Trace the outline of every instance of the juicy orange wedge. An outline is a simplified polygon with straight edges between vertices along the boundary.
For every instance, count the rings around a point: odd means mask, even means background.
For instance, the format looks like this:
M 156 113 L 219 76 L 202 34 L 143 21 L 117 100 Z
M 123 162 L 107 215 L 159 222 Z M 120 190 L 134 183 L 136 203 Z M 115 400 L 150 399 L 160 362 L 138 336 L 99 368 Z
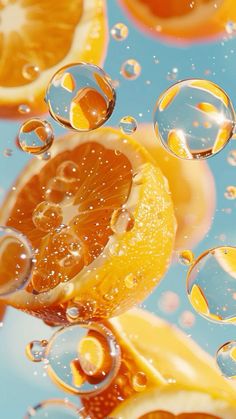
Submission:
M 71 2 L 66 0 L 38 0 L 36 4 L 34 0 L 18 0 L 10 1 L 6 0 L 0 4 L 0 33 L 1 37 L 0 48 L 1 55 L 0 78 L 0 116 L 9 117 L 20 117 L 21 115 L 18 110 L 19 105 L 24 104 L 29 106 L 33 115 L 46 111 L 46 106 L 44 102 L 44 96 L 47 85 L 54 73 L 60 68 L 72 62 L 84 61 L 99 64 L 105 51 L 107 42 L 105 4 L 105 0 L 75 0 Z M 65 80 L 65 84 L 71 87 L 69 80 Z
M 89 317 L 107 317 L 123 311 L 138 301 L 142 300 L 161 279 L 168 266 L 171 256 L 175 233 L 175 219 L 167 182 L 160 171 L 143 148 L 131 138 L 111 129 L 101 129 L 93 133 L 79 134 L 68 134 L 53 144 L 51 160 L 47 163 L 33 160 L 19 177 L 14 190 L 10 192 L 3 204 L 0 216 L 2 222 L 19 230 L 27 236 L 34 249 L 36 264 L 28 289 L 7 298 L 7 302 L 41 317 L 48 321 L 55 319 L 59 322 L 66 322 L 65 312 L 68 302 L 78 305 L 83 318 L 89 306 Z M 130 275 L 134 286 L 130 286 Z

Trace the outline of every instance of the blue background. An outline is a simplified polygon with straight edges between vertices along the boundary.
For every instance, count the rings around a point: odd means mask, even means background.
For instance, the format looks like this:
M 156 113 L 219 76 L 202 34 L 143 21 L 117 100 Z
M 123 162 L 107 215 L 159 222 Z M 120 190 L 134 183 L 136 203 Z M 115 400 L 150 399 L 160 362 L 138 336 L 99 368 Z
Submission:
M 216 42 L 182 47 L 165 44 L 153 39 L 138 31 L 126 17 L 115 0 L 108 0 L 109 30 L 116 22 L 124 22 L 129 28 L 129 36 L 124 42 L 118 42 L 111 38 L 104 68 L 113 79 L 120 81 L 120 85 L 117 89 L 117 105 L 109 123 L 116 127 L 121 117 L 125 115 L 132 115 L 140 123 L 152 120 L 152 112 L 156 99 L 163 90 L 173 82 L 167 80 L 168 74 L 174 67 L 178 68 L 178 78 L 208 78 L 219 84 L 230 96 L 235 106 L 236 84 L 235 80 L 236 56 L 236 39 L 219 40 Z M 10 308 L 7 313 L 0 331 L 0 417 L 6 419 L 13 419 L 22 418 L 28 406 L 37 404 L 41 400 L 56 397 L 67 397 L 64 393 L 60 392 L 48 379 L 42 366 L 31 363 L 27 360 L 24 353 L 26 344 L 33 339 L 49 338 L 53 332 L 51 328 L 46 326 L 40 321 Z M 217 207 L 210 232 L 193 252 L 197 255 L 208 248 L 222 243 L 219 238 L 220 234 L 224 233 L 226 237 L 225 244 L 236 245 L 235 218 L 235 203 L 224 198 L 225 187 L 236 182 L 236 167 L 230 166 L 227 162 L 227 156 L 230 150 L 235 148 L 233 139 L 228 146 L 220 154 L 209 160 L 209 164 L 213 172 L 217 188 Z M 174 264 L 160 285 L 141 306 L 165 318 L 178 325 L 180 314 L 185 310 L 192 310 L 186 296 L 185 286 L 186 268 L 178 264 Z M 24 153 L 18 151 L 14 145 L 15 139 L 19 126 L 19 122 L 0 121 L 0 142 L 0 193 L 2 198 L 7 188 L 11 185 L 19 171 L 24 165 L 28 158 Z M 217 325 L 209 322 L 196 315 L 195 325 L 187 331 L 203 348 L 213 354 L 222 343 L 235 338 L 235 327 Z M 180 306 L 174 314 L 168 315 L 161 312 L 158 306 L 158 299 L 165 290 L 171 290 L 179 294 L 180 300 Z M 128 58 L 135 58 L 142 65 L 142 73 L 136 81 L 129 81 L 122 78 L 120 71 L 121 64 Z M 3 155 L 5 148 L 10 148 L 14 151 L 10 158 Z M 64 131 L 51 121 L 57 134 Z M 224 212 L 226 208 L 231 208 L 231 213 Z M 205 70 L 210 70 L 210 74 L 206 76 Z M 213 199 L 209 190 L 209 200 Z M 75 397 L 68 397 L 72 400 L 77 401 Z M 154 62 L 159 59 L 159 63 Z

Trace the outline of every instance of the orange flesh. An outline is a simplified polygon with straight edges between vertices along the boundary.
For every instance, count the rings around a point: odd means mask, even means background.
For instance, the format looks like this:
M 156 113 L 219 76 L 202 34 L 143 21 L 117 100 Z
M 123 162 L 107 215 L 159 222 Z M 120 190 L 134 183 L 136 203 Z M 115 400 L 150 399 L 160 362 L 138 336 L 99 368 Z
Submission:
M 71 3 L 66 0 L 60 0 L 60 2 L 53 0 L 49 2 L 45 0 L 38 2 L 34 0 L 12 0 L 5 6 L 0 4 L 0 13 L 3 29 L 0 25 L 0 50 L 1 54 L 0 75 L 0 85 L 3 87 L 10 87 L 24 85 L 32 82 L 23 76 L 22 71 L 25 65 L 31 64 L 39 67 L 41 71 L 45 70 L 59 63 L 67 54 L 71 46 L 75 29 L 79 22 L 83 11 L 83 0 L 73 0 Z M 15 24 L 14 29 L 9 21 L 10 14 Z M 6 30 L 4 24 L 8 25 Z
M 36 265 L 28 291 L 43 292 L 53 288 L 61 282 L 69 281 L 85 266 L 89 264 L 100 255 L 113 232 L 110 227 L 110 221 L 114 210 L 121 207 L 126 201 L 130 192 L 132 177 L 132 168 L 128 159 L 122 154 L 116 155 L 114 150 L 107 149 L 100 144 L 93 142 L 79 145 L 71 151 L 65 151 L 59 154 L 45 165 L 41 171 L 33 176 L 18 193 L 17 200 L 8 219 L 7 225 L 15 228 L 25 234 L 36 251 Z M 50 199 L 55 203 L 62 201 L 62 197 L 66 200 L 60 205 L 63 211 L 63 221 L 68 227 L 58 232 L 54 230 L 46 232 L 36 227 L 32 219 L 33 212 L 40 202 Z M 71 181 L 57 176 L 61 172 L 56 170 L 65 161 L 74 162 L 78 168 L 75 179 Z M 68 197 L 70 206 L 65 205 Z M 56 180 L 52 185 L 52 179 Z
M 168 2 L 159 1 L 153 0 L 139 0 L 139 2 L 148 7 L 150 11 L 154 15 L 163 19 L 167 18 L 177 17 L 189 14 L 194 10 L 194 8 L 198 7 L 202 4 L 212 3 L 212 0 L 198 0 L 193 2 L 192 0 L 168 0 Z M 194 3 L 194 7 L 190 6 Z
M 146 414 L 139 418 L 140 419 L 172 419 L 176 418 L 181 419 L 186 419 L 190 418 L 197 419 L 219 419 L 221 418 L 212 415 L 201 413 L 185 413 L 177 415 L 164 411 L 156 411 L 158 412 L 154 412 Z

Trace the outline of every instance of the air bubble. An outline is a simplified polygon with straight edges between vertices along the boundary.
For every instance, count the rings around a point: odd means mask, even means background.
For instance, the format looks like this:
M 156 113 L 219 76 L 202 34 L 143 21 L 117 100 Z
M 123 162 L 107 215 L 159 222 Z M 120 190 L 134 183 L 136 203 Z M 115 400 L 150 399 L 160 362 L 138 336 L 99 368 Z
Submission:
M 119 127 L 122 133 L 127 134 L 132 134 L 136 131 L 137 127 L 137 121 L 131 116 L 126 116 L 122 118 L 121 119 L 119 123 Z
M 36 155 L 41 154 L 45 152 L 52 146 L 54 139 L 54 135 L 52 127 L 47 121 L 37 118 L 33 118 L 24 122 L 21 126 L 18 135 L 19 144 L 22 150 L 28 153 Z
M 224 343 L 218 350 L 216 356 L 216 361 L 221 372 L 226 378 L 232 379 L 236 379 L 236 341 L 229 341 L 231 342 Z
M 229 200 L 233 200 L 236 199 L 236 187 L 234 186 L 227 186 L 226 190 L 224 194 L 225 198 Z
M 138 371 L 132 378 L 132 385 L 133 389 L 137 392 L 141 392 L 145 390 L 147 386 L 147 377 L 145 373 L 141 371 Z
M 51 400 L 47 400 L 40 403 L 34 407 L 30 407 L 23 419 L 32 419 L 30 418 L 39 419 L 91 419 L 85 412 L 83 408 L 81 409 L 69 402 L 64 400 L 56 399 Z
M 50 113 L 55 120 L 64 127 L 80 131 L 91 131 L 101 126 L 108 120 L 112 113 L 115 105 L 116 96 L 110 79 L 102 69 L 94 65 L 84 63 L 80 63 L 66 66 L 59 70 L 53 77 L 48 86 L 45 100 L 49 108 Z
M 125 24 L 121 23 L 116 23 L 112 28 L 110 32 L 114 40 L 115 39 L 117 41 L 122 41 L 126 39 L 128 35 L 129 31 L 127 26 Z
M 51 230 L 54 230 L 62 224 L 63 218 L 62 210 L 60 206 L 56 204 L 53 204 L 49 202 L 44 201 L 40 203 L 39 203 L 33 212 L 32 219 L 35 226 L 37 228 L 43 231 L 48 232 Z
M 235 116 L 233 106 L 227 94 L 218 86 L 210 81 L 197 79 L 189 79 L 177 83 L 173 85 L 160 96 L 156 104 L 154 112 L 154 127 L 158 138 L 169 152 L 182 159 L 204 159 L 210 157 L 219 152 L 226 146 L 233 134 L 235 120 Z
M 129 59 L 123 63 L 121 67 L 121 75 L 125 78 L 130 80 L 134 80 L 137 79 L 141 72 L 141 67 L 139 63 L 135 60 L 133 59 Z
M 37 79 L 40 75 L 40 70 L 39 66 L 30 63 L 26 63 L 28 64 L 25 64 L 22 70 L 22 74 L 25 79 L 30 80 L 32 81 Z
M 43 340 L 39 341 L 40 340 L 34 340 L 27 344 L 26 349 L 26 354 L 29 360 L 33 362 L 39 362 L 43 361 L 44 357 L 45 350 L 47 346 L 48 342 L 47 340 Z
M 227 159 L 228 163 L 232 166 L 236 166 L 236 150 L 231 150 L 228 155 Z
M 24 114 L 29 114 L 31 110 L 29 106 L 25 104 L 20 104 L 22 105 L 19 105 L 18 109 L 19 113 Z
M 191 265 L 193 263 L 194 259 L 194 255 L 192 251 L 190 250 L 184 250 L 180 251 L 178 256 L 179 258 L 179 262 L 183 265 Z
M 118 209 L 113 212 L 110 224 L 112 231 L 116 234 L 121 234 L 129 231 L 133 229 L 135 222 L 134 218 L 130 211 L 128 209 L 120 208 L 122 209 Z

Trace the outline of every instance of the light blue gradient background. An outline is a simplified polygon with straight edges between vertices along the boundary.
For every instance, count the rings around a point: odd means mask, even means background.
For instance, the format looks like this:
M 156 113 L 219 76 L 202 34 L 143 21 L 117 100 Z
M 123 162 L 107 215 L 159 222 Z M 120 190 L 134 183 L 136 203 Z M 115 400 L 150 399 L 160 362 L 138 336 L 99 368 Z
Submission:
M 167 80 L 167 74 L 174 66 L 179 69 L 178 75 L 179 79 L 190 78 L 209 78 L 224 88 L 229 94 L 235 106 L 236 78 L 236 56 L 234 50 L 236 46 L 236 39 L 229 40 L 223 45 L 220 41 L 213 43 L 183 47 L 171 46 L 145 36 L 145 34 L 138 31 L 126 17 L 115 0 L 108 0 L 109 28 L 119 21 L 127 24 L 129 28 L 129 36 L 123 43 L 110 39 L 108 54 L 105 64 L 105 69 L 112 78 L 120 80 L 120 86 L 117 90 L 117 103 L 113 116 L 108 123 L 116 127 L 120 118 L 125 115 L 133 115 L 139 123 L 152 120 L 152 110 L 158 96 L 171 82 Z M 37 404 L 41 400 L 56 397 L 68 397 L 77 403 L 77 399 L 59 391 L 48 379 L 41 365 L 37 365 L 29 362 L 24 353 L 26 344 L 33 339 L 49 338 L 54 331 L 40 321 L 9 308 L 3 326 L 0 330 L 0 417 L 4 419 L 22 419 L 28 406 Z M 225 243 L 236 246 L 235 215 L 235 203 L 224 198 L 225 187 L 236 182 L 236 167 L 230 166 L 227 162 L 227 156 L 230 150 L 234 148 L 234 140 L 220 154 L 209 160 L 210 166 L 214 174 L 217 187 L 217 209 L 214 216 L 212 228 L 209 233 L 194 251 L 196 255 L 207 248 L 220 244 L 219 235 L 223 233 L 227 236 Z M 0 126 L 1 143 L 0 148 L 0 191 L 2 197 L 29 157 L 16 149 L 14 143 L 19 124 L 18 122 L 1 121 Z M 180 307 L 174 314 L 164 316 L 172 322 L 178 325 L 178 319 L 183 310 L 192 310 L 185 293 L 186 268 L 178 264 L 174 264 L 160 285 L 142 306 L 154 313 L 163 316 L 156 303 L 164 290 L 172 290 L 180 295 Z M 187 331 L 204 349 L 214 354 L 218 346 L 228 340 L 236 338 L 234 326 L 221 326 L 208 322 L 196 314 L 196 324 Z M 127 58 L 136 58 L 142 66 L 142 72 L 139 78 L 134 81 L 126 81 L 119 75 L 121 65 Z M 13 148 L 13 157 L 3 157 L 4 148 Z M 53 123 L 57 133 L 62 133 L 63 129 Z M 232 208 L 231 214 L 225 213 L 224 208 Z M 212 72 L 207 76 L 203 73 L 208 69 Z M 159 60 L 159 64 L 155 64 L 155 57 Z M 209 190 L 209 200 L 213 199 Z M 151 83 L 145 84 L 148 79 Z

